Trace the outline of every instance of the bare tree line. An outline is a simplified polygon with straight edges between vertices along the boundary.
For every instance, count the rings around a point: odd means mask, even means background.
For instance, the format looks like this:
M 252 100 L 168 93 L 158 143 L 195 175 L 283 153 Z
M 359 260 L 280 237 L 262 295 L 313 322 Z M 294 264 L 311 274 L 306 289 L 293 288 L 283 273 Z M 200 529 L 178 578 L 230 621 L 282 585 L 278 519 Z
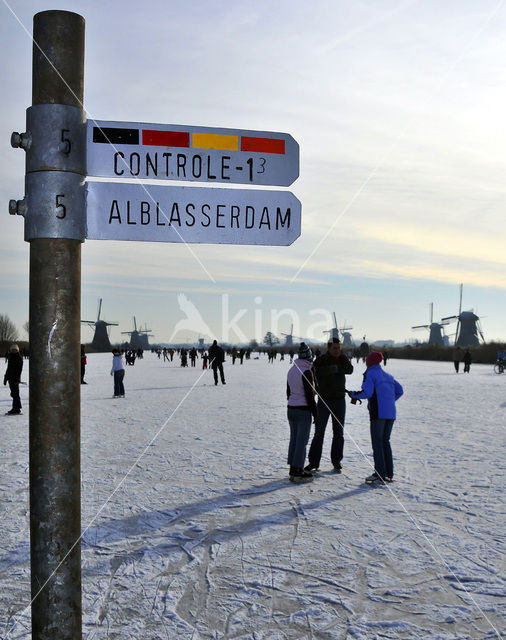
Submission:
M 6 314 L 0 314 L 0 341 L 11 342 L 18 340 L 19 336 L 18 331 L 15 325 Z M 27 321 L 23 326 L 23 328 L 26 332 L 28 337 L 29 328 L 29 324 Z

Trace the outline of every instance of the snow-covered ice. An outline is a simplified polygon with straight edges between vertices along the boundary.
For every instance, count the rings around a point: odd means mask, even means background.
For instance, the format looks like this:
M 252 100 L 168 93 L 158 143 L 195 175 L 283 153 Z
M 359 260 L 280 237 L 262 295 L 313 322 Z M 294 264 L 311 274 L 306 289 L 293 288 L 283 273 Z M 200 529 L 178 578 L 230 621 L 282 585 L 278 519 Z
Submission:
M 266 356 L 239 364 L 225 363 L 227 386 L 214 386 L 211 373 L 198 368 L 183 369 L 149 354 L 125 371 L 126 399 L 112 399 L 111 355 L 89 354 L 82 404 L 83 635 L 89 640 L 107 638 L 250 639 L 486 639 L 503 637 L 506 630 L 504 496 L 506 377 L 493 374 L 492 366 L 472 365 L 470 374 L 454 374 L 452 363 L 389 360 L 387 368 L 404 386 L 392 439 L 395 462 L 395 483 L 384 487 L 369 487 L 362 482 L 371 471 L 372 459 L 366 406 L 347 405 L 345 454 L 342 476 L 331 473 L 329 424 L 320 474 L 311 484 L 297 485 L 288 482 L 286 460 L 288 437 L 285 391 L 288 360 L 268 365 Z M 28 390 L 22 387 L 23 417 L 1 417 L 0 468 L 0 638 L 30 638 L 28 459 Z M 358 363 L 347 387 L 359 389 L 364 366 Z M 1 388 L 0 412 L 11 407 L 7 388 Z

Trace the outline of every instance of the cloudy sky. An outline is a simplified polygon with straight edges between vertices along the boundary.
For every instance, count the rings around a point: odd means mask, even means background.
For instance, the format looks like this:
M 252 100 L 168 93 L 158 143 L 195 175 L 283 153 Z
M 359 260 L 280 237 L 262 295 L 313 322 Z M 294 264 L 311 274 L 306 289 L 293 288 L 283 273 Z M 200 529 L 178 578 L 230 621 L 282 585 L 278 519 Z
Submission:
M 150 327 L 158 340 L 186 340 L 192 335 L 183 329 L 174 337 L 175 328 L 185 316 L 177 295 L 184 294 L 216 337 L 233 342 L 262 336 L 269 328 L 279 335 L 295 323 L 294 334 L 322 336 L 329 312 L 336 312 L 339 324 L 347 323 L 356 338 L 400 340 L 426 336 L 410 327 L 429 321 L 429 304 L 433 301 L 435 319 L 458 312 L 460 282 L 464 283 L 463 308 L 479 312 L 486 339 L 506 339 L 506 217 L 506 125 L 506 1 L 375 0 L 224 0 L 75 2 L 0 1 L 1 99 L 0 198 L 5 210 L 0 219 L 0 313 L 7 313 L 20 329 L 28 317 L 28 244 L 23 241 L 23 219 L 7 214 L 8 199 L 21 199 L 24 189 L 24 152 L 9 147 L 11 131 L 25 131 L 25 109 L 31 104 L 31 34 L 33 14 L 48 8 L 79 12 L 86 21 L 85 109 L 90 119 L 207 126 L 290 133 L 300 145 L 300 177 L 289 189 L 302 201 L 302 233 L 290 247 L 147 243 L 87 240 L 82 251 L 82 318 L 95 318 L 99 298 L 103 298 L 103 318 L 121 323 L 110 331 L 112 341 L 131 328 L 134 320 Z M 91 341 L 91 329 L 83 328 L 83 339 Z

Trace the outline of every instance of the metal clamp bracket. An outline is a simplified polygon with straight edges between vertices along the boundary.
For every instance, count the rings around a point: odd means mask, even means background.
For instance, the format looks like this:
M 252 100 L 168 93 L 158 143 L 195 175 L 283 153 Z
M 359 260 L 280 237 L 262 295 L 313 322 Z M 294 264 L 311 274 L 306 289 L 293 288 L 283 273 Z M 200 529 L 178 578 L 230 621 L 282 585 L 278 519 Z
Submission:
M 27 174 L 25 180 L 25 198 L 22 202 L 23 206 L 15 212 L 25 216 L 25 242 L 38 238 L 64 238 L 84 241 L 86 236 L 85 205 L 85 185 L 83 176 L 75 173 L 56 171 L 40 171 Z
M 66 171 L 86 175 L 86 123 L 84 110 L 75 107 L 56 104 L 43 104 L 29 107 L 26 112 L 27 126 L 27 132 L 20 135 L 20 146 L 26 150 L 26 173 L 38 171 Z M 11 143 L 18 140 L 13 136 Z M 29 142 L 23 144 L 23 137 Z

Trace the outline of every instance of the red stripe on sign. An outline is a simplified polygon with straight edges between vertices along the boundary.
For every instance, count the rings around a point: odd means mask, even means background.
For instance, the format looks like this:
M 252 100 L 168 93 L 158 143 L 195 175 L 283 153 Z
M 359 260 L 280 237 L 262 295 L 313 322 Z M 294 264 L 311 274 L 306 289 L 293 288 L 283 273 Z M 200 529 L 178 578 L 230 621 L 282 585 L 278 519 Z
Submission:
M 281 139 L 258 138 L 254 137 L 243 137 L 241 139 L 241 151 L 246 151 L 270 153 L 285 154 L 285 140 Z
M 145 145 L 159 146 L 174 147 L 184 147 L 189 148 L 190 144 L 190 136 L 189 132 L 168 131 L 152 130 L 142 130 L 142 144 Z

